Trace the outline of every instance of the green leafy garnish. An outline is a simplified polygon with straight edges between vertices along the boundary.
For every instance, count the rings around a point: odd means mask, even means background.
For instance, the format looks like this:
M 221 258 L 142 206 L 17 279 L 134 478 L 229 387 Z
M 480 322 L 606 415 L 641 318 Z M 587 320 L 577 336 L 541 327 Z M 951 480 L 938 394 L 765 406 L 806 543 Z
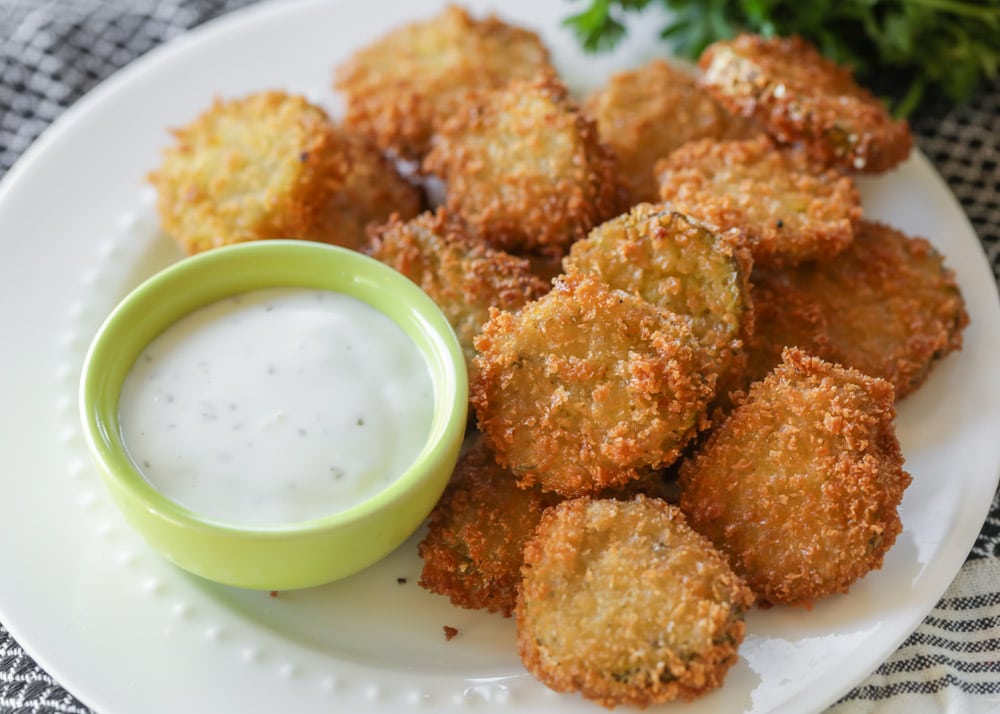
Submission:
M 670 20 L 660 33 L 678 55 L 695 59 L 709 43 L 747 31 L 768 37 L 799 35 L 816 45 L 822 53 L 839 63 L 851 66 L 859 81 L 893 97 L 894 114 L 907 115 L 929 94 L 943 96 L 957 103 L 968 98 L 982 79 L 997 79 L 1000 62 L 1000 0 L 586 0 L 588 8 L 565 19 L 587 51 L 597 52 L 612 48 L 626 36 L 625 16 L 659 3 L 670 11 Z

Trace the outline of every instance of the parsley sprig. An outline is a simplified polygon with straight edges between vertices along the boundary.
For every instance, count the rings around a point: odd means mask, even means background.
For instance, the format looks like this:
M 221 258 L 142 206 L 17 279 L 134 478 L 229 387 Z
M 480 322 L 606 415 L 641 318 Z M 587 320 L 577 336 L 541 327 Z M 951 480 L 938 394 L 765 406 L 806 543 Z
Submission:
M 586 0 L 587 8 L 565 19 L 587 51 L 603 51 L 616 46 L 626 35 L 625 16 L 659 2 L 670 11 L 670 20 L 660 33 L 678 55 L 695 59 L 710 42 L 733 37 L 742 30 L 768 36 L 800 35 L 813 43 L 828 57 L 852 67 L 859 81 L 892 98 L 894 114 L 906 116 L 926 97 L 941 95 L 955 102 L 965 101 L 983 78 L 996 79 L 1000 65 L 1000 0 Z

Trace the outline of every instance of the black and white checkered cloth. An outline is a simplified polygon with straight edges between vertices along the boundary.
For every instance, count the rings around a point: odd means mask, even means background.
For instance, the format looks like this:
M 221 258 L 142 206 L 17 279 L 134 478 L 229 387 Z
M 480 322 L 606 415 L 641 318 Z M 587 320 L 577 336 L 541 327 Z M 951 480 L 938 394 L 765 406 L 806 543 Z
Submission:
M 214 17 L 243 6 L 253 0 L 0 0 L 0 177 L 43 130 L 69 106 L 108 75 L 154 47 Z M 922 624 L 876 672 L 831 709 L 831 714 L 948 712 L 949 714 L 1000 712 L 1000 503 L 996 498 L 976 544 L 955 582 Z M 985 86 L 966 106 L 928 108 L 912 121 L 920 146 L 947 181 L 973 223 L 997 277 L 1000 272 L 1000 81 Z M 53 712 L 88 714 L 89 710 L 35 664 L 0 624 L 0 714 L 47 714 Z

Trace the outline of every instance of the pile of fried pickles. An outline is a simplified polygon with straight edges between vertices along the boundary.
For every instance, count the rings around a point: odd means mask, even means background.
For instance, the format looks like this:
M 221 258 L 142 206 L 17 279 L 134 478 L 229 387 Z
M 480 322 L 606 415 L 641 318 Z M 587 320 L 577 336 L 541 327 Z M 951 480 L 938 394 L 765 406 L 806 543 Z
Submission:
M 928 241 L 864 217 L 854 176 L 888 171 L 909 157 L 913 137 L 853 76 L 800 39 L 744 35 L 708 46 L 695 68 L 660 60 L 615 75 L 585 98 L 570 95 L 537 34 L 492 16 L 479 18 L 451 5 L 437 15 L 398 27 L 360 49 L 334 69 L 333 89 L 344 99 L 344 116 L 337 119 L 307 98 L 275 89 L 217 101 L 173 136 L 151 177 L 162 227 L 188 254 L 257 239 L 296 238 L 326 242 L 365 252 L 411 278 L 443 309 L 466 352 L 474 417 L 466 450 L 419 546 L 423 587 L 462 607 L 515 616 L 520 655 L 528 671 L 555 691 L 576 692 L 607 707 L 692 699 L 721 686 L 745 635 L 744 614 L 755 605 L 810 607 L 879 567 L 902 528 L 897 509 L 909 481 L 894 429 L 895 403 L 920 387 L 933 364 L 960 347 L 968 317 L 954 275 Z

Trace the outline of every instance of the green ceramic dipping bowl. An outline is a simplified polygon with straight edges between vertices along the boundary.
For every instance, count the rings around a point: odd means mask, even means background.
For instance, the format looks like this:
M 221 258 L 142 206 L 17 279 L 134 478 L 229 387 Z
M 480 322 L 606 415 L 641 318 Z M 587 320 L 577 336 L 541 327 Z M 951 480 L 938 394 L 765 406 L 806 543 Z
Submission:
M 267 240 L 216 249 L 183 260 L 150 278 L 128 295 L 102 324 L 90 347 L 83 367 L 80 396 L 82 424 L 87 444 L 113 499 L 131 525 L 152 547 L 181 568 L 219 583 L 253 589 L 284 590 L 314 586 L 349 576 L 378 561 L 403 543 L 421 524 L 443 492 L 457 460 L 467 421 L 468 381 L 464 357 L 453 331 L 438 307 L 412 282 L 392 269 L 360 253 L 323 244 L 292 240 Z M 130 459 L 119 422 L 119 400 L 123 382 L 144 348 L 170 325 L 201 307 L 239 293 L 273 287 L 301 287 L 346 293 L 367 303 L 396 321 L 426 357 L 433 385 L 434 405 L 430 433 L 421 452 L 402 476 L 373 497 L 349 509 L 320 518 L 277 526 L 250 527 L 224 523 L 201 516 L 163 495 L 147 481 Z

